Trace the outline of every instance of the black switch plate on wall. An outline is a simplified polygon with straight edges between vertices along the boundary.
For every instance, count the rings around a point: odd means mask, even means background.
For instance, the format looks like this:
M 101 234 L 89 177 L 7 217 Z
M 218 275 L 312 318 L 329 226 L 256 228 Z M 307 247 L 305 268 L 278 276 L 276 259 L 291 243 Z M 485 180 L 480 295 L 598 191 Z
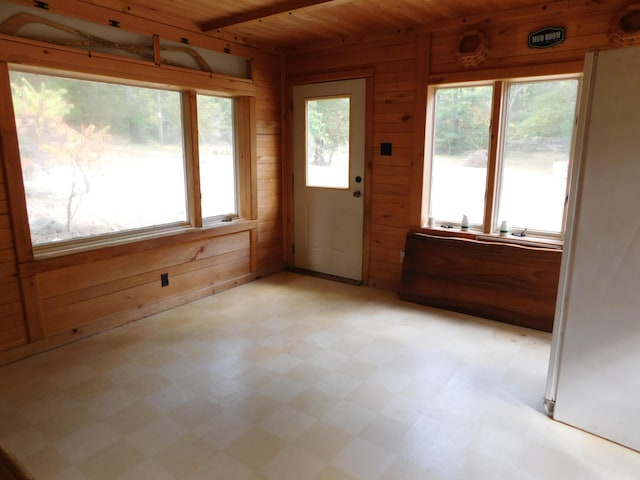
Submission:
M 381 143 L 380 150 L 380 155 L 383 156 L 391 156 L 392 154 L 392 143 L 384 142 L 385 143 Z
M 161 286 L 164 287 L 168 286 L 169 284 L 169 280 L 168 273 L 165 273 L 161 274 Z

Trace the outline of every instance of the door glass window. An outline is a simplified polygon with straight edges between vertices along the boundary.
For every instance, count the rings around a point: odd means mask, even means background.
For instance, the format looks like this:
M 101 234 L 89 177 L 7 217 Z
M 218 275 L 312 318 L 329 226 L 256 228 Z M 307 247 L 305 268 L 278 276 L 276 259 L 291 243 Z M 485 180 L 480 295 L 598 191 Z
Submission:
M 306 100 L 306 186 L 311 187 L 345 189 L 349 188 L 349 159 L 350 97 L 335 97 L 322 99 Z

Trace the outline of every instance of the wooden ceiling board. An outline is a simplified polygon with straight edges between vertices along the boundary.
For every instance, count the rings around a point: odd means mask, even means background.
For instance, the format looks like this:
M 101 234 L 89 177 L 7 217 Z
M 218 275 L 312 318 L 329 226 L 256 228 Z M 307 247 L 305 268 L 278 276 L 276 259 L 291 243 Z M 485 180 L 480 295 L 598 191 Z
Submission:
M 316 0 L 324 3 L 314 4 L 314 0 L 155 0 L 151 3 L 146 0 L 79 0 L 83 3 L 98 5 L 122 12 L 132 12 L 140 11 L 157 12 L 159 18 L 165 20 L 175 18 L 181 24 L 188 24 L 198 31 L 204 31 L 215 35 L 221 33 L 247 39 L 255 43 L 286 48 L 326 41 L 336 41 L 370 36 L 391 34 L 395 32 L 461 19 L 467 16 L 474 17 L 496 14 L 508 10 L 561 2 L 566 4 L 568 0 L 448 0 Z M 206 26 L 230 17 L 277 10 L 283 5 L 290 9 L 283 12 L 219 28 L 215 30 L 208 30 Z

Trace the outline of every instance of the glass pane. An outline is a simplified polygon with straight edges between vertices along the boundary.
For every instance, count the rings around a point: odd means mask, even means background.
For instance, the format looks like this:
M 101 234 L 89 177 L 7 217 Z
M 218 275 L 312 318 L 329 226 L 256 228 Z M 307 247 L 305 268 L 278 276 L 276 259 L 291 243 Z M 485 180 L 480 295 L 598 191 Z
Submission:
M 574 123 L 578 79 L 560 80 L 510 84 L 508 88 L 507 120 L 504 135 L 503 162 L 498 221 L 506 220 L 511 227 L 558 233 L 561 232 L 567 184 L 567 176 Z
M 436 91 L 435 100 L 434 134 L 432 163 L 430 216 L 439 221 L 460 223 L 464 214 L 468 216 L 470 224 L 479 226 L 483 223 L 491 110 L 493 86 L 476 86 L 475 87 L 441 88 Z
M 233 99 L 209 96 L 197 95 L 200 168 L 201 203 L 203 218 L 227 215 L 233 215 L 237 214 L 236 189 L 236 167 L 234 151 L 233 118 Z
M 349 189 L 349 164 L 350 98 L 346 97 L 308 100 L 306 104 L 307 126 L 307 137 L 306 141 L 307 151 L 307 172 L 306 185 L 310 187 L 337 188 Z
M 183 139 L 180 93 L 18 72 L 11 72 L 11 83 L 29 220 L 33 244 L 41 244 L 159 225 L 186 221 Z

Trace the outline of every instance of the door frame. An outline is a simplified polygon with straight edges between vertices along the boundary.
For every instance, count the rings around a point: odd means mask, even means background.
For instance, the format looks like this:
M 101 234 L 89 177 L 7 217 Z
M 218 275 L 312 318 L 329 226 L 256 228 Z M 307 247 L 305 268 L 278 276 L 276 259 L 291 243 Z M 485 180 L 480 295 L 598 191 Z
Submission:
M 282 150 L 283 166 L 283 188 L 282 192 L 283 204 L 283 242 L 284 260 L 286 268 L 293 268 L 294 263 L 293 250 L 294 239 L 293 180 L 293 86 L 326 82 L 364 78 L 366 82 L 365 103 L 365 114 L 364 191 L 362 271 L 362 285 L 368 285 L 369 278 L 371 211 L 371 205 L 373 125 L 373 81 L 374 69 L 370 67 L 350 70 L 303 75 L 287 77 L 285 81 L 282 110 L 283 114 Z

